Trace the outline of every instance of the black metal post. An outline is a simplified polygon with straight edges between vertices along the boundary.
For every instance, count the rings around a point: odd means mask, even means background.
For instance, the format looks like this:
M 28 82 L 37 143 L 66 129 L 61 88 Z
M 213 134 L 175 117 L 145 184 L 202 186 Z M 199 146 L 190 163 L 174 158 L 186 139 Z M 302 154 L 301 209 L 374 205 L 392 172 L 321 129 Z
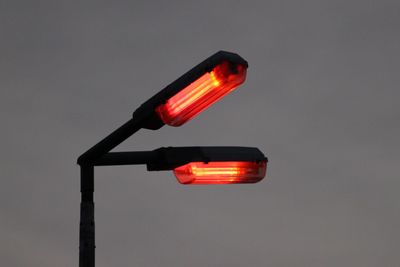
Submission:
M 80 214 L 79 237 L 79 267 L 95 267 L 95 233 L 94 210 L 94 161 L 100 159 L 108 153 L 111 150 L 142 128 L 142 122 L 146 114 L 139 114 L 139 115 L 131 119 L 124 124 L 98 143 L 83 154 L 78 159 L 78 163 L 81 168 L 81 195 Z M 114 161 L 114 156 L 110 158 Z M 118 152 L 116 157 L 119 158 Z M 139 158 L 135 156 L 136 160 Z
M 79 246 L 79 267 L 95 267 L 95 235 L 94 212 L 94 197 L 93 199 L 94 191 L 94 166 L 90 165 L 82 165 L 81 168 L 81 193 L 80 216 Z

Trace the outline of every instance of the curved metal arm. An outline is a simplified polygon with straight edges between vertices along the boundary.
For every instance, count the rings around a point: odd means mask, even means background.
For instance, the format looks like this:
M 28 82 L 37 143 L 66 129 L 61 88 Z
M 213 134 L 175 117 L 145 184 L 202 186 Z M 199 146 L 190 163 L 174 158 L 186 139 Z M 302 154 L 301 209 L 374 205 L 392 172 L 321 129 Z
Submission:
M 120 127 L 106 137 L 98 143 L 92 147 L 78 158 L 77 163 L 82 166 L 83 165 L 92 165 L 95 160 L 100 158 L 108 152 L 117 146 L 128 138 L 142 128 L 142 119 L 132 118 Z
M 106 166 L 127 165 L 142 165 L 146 164 L 147 165 L 153 163 L 157 161 L 159 157 L 159 153 L 156 151 L 140 151 L 136 152 L 111 152 L 107 153 L 100 158 L 93 162 L 95 166 Z

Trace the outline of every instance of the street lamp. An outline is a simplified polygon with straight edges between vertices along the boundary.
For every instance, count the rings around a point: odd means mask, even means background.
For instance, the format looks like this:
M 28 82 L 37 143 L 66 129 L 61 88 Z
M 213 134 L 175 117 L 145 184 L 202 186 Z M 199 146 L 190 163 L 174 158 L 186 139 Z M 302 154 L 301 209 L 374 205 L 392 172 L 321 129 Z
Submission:
M 206 59 L 159 92 L 139 107 L 133 114 L 132 118 L 94 146 L 80 156 L 77 161 L 81 169 L 81 190 L 79 252 L 79 267 L 95 267 L 95 236 L 93 195 L 94 191 L 94 166 L 130 165 L 145 164 L 150 171 L 172 170 L 180 184 L 222 184 L 255 183 L 265 178 L 267 159 L 258 148 L 240 147 L 171 147 L 161 148 L 151 151 L 127 152 L 109 152 L 114 148 L 142 128 L 156 130 L 167 124 L 173 126 L 180 126 L 236 88 L 245 81 L 248 63 L 237 54 L 221 51 Z

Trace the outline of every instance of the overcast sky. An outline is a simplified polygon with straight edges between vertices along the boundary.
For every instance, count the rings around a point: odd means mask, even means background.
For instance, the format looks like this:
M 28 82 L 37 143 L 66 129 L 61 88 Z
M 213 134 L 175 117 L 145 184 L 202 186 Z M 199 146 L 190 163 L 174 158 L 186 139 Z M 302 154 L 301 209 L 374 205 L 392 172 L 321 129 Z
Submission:
M 395 267 L 400 263 L 400 174 L 399 170 L 400 126 L 400 5 L 400 1 L 158 1 L 22 1 L 0 0 L 0 179 L 0 265 L 5 267 L 40 266 L 72 267 L 78 265 L 79 175 L 76 157 L 127 120 L 139 105 L 199 62 L 219 50 L 235 51 L 249 62 L 247 81 L 240 88 L 182 127 L 164 127 L 158 131 L 143 130 L 120 146 L 119 150 L 149 150 L 164 146 L 211 145 L 258 146 L 270 160 L 267 178 L 255 185 L 207 186 L 185 186 L 178 184 L 171 172 L 147 172 L 144 166 L 106 167 L 97 168 L 95 181 L 97 266 L 234 267 L 271 266 L 322 267 Z

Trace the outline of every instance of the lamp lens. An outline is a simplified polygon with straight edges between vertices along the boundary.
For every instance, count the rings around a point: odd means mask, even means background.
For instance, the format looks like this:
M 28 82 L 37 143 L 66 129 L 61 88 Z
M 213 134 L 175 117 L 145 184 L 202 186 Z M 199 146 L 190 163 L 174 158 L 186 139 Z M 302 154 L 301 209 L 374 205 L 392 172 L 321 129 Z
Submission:
M 174 173 L 179 182 L 183 184 L 225 184 L 248 183 L 255 183 L 260 181 L 266 176 L 266 161 L 255 162 L 239 161 L 228 161 L 226 162 L 211 162 L 207 163 L 201 162 L 192 162 L 174 169 Z
M 245 81 L 246 75 L 246 67 L 239 64 L 233 64 L 227 61 L 225 61 L 218 65 L 210 72 L 206 73 L 166 101 L 166 103 L 159 106 L 155 109 L 158 115 L 164 123 L 173 126 L 179 126 L 191 119 L 227 94 L 232 91 Z

